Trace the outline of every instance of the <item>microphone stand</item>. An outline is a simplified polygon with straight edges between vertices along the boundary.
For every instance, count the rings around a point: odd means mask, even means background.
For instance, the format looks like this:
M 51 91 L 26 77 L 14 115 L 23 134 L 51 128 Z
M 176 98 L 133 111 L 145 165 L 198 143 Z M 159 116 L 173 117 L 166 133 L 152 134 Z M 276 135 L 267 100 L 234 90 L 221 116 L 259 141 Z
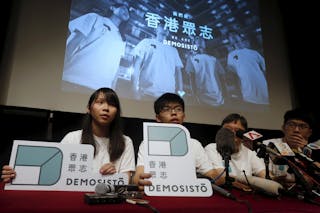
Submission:
M 294 157 L 293 159 L 295 160 L 290 160 L 290 159 L 284 156 L 282 156 L 282 158 L 292 171 L 294 174 L 299 187 L 300 184 L 300 186 L 299 191 L 294 192 L 294 193 L 298 193 L 298 198 L 310 203 L 320 206 L 320 203 L 314 200 L 314 194 L 313 194 L 316 189 L 319 189 L 320 185 L 315 179 L 307 174 L 303 169 L 298 166 L 296 161 Z
M 266 145 L 264 144 L 260 144 L 259 148 L 260 148 L 257 154 L 258 157 L 260 158 L 264 158 L 265 167 L 266 173 L 265 178 L 271 180 L 271 178 L 269 172 L 269 164 L 270 158 L 269 154 L 266 150 Z
M 234 182 L 234 178 L 230 177 L 229 172 L 229 162 L 231 159 L 231 155 L 228 153 L 224 153 L 223 157 L 225 165 L 226 176 L 225 177 L 225 182 L 224 186 L 228 189 L 231 189 L 232 187 L 232 182 Z
M 271 178 L 269 174 L 269 162 L 270 160 L 269 155 L 267 152 L 264 158 L 265 167 L 266 173 L 265 178 L 271 180 Z

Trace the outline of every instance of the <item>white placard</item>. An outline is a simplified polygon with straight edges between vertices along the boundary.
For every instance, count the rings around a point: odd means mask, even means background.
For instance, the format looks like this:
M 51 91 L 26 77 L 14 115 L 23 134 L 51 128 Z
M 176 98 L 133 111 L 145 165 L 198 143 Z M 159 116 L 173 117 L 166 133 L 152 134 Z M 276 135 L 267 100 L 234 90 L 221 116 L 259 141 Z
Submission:
M 34 141 L 15 140 L 13 144 L 9 165 L 16 171 L 16 177 L 12 182 L 5 185 L 5 190 L 37 190 L 70 191 L 81 191 L 94 192 L 97 183 L 104 183 L 110 185 L 123 185 L 128 184 L 128 178 L 127 174 L 103 175 L 99 173 L 94 173 L 92 170 L 94 151 L 93 146 L 88 144 L 63 144 L 54 142 Z
M 154 123 L 144 122 L 144 142 L 145 154 L 144 163 L 145 172 L 152 173 L 152 186 L 145 187 L 145 192 L 147 195 L 158 196 L 183 196 L 208 197 L 212 195 L 212 189 L 210 181 L 206 179 L 196 177 L 195 162 L 194 157 L 190 149 L 190 135 L 188 130 L 184 126 L 177 124 Z

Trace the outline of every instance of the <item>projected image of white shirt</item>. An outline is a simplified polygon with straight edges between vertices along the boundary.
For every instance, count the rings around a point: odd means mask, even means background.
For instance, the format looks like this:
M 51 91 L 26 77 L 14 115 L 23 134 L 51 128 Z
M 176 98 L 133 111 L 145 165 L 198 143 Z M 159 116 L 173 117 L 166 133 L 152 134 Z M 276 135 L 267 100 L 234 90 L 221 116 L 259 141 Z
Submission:
M 146 38 L 137 44 L 133 52 L 136 58 L 134 68 L 134 72 L 132 76 L 135 93 L 139 95 L 142 99 L 148 97 L 152 97 L 156 98 L 166 92 L 176 93 L 176 91 L 183 90 L 183 86 L 181 70 L 183 65 L 178 52 L 176 48 L 165 44 L 163 42 L 169 34 L 169 32 L 163 24 L 159 24 L 155 30 L 156 34 L 156 38 Z
M 241 88 L 243 100 L 249 102 L 259 104 L 269 104 L 268 95 L 268 89 L 266 80 L 264 72 L 265 68 L 265 63 L 264 58 L 256 51 L 245 48 L 243 49 L 235 50 L 229 53 L 228 58 L 228 65 L 232 67 L 237 74 L 239 78 L 241 84 Z
M 224 104 L 224 98 L 222 92 L 220 79 L 219 75 L 224 75 L 224 70 L 217 58 L 206 53 L 205 50 L 206 47 L 205 40 L 201 38 L 196 38 L 195 43 L 199 49 L 197 53 L 192 53 L 187 60 L 186 71 L 189 75 L 193 86 L 192 90 L 195 95 L 199 104 L 206 104 L 212 106 L 218 106 Z
M 69 29 L 71 33 L 67 41 L 67 47 L 65 59 L 65 63 L 63 76 L 63 80 L 90 88 L 95 89 L 102 87 L 111 87 L 118 69 L 121 57 L 125 52 L 125 42 L 123 41 L 117 25 L 113 22 L 111 18 L 107 18 L 94 13 L 88 13 L 69 22 Z M 125 7 L 123 10 L 127 10 Z
M 154 39 L 144 39 L 136 46 L 135 53 L 140 57 L 144 59 L 141 69 L 140 74 L 139 86 L 144 93 L 152 96 L 157 97 L 166 92 L 171 92 L 175 93 L 176 88 L 175 73 L 175 68 L 183 66 L 177 50 L 175 48 L 168 45 L 165 45 L 158 41 Z
M 244 34 L 240 34 L 235 31 L 230 31 L 228 39 L 232 47 L 232 51 L 229 52 L 227 59 L 227 64 L 229 69 L 237 75 L 240 83 L 242 98 L 244 101 L 255 104 L 269 104 L 269 99 L 267 82 L 266 77 L 266 69 L 264 57 L 255 49 L 253 47 L 253 41 L 249 40 Z

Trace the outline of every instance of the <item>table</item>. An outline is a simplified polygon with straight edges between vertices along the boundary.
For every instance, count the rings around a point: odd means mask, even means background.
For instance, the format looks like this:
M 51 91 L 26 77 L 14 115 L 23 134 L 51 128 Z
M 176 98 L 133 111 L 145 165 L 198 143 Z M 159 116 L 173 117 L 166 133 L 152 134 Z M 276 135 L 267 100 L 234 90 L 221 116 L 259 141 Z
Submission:
M 26 213 L 30 212 L 35 213 L 66 212 L 70 213 L 74 212 L 78 213 L 85 212 L 95 213 L 96 212 L 127 212 L 152 213 L 152 210 L 142 206 L 130 204 L 125 202 L 118 204 L 103 204 L 89 205 L 84 202 L 84 192 L 56 191 L 33 191 L 11 190 L 4 190 L 4 184 L 0 183 L 0 208 L 1 212 L 11 213 L 22 212 Z M 215 192 L 213 196 L 209 197 L 170 197 L 144 196 L 144 199 L 148 200 L 152 206 L 156 208 L 160 213 L 169 212 L 177 213 L 182 212 L 196 212 L 200 213 L 213 212 L 249 212 L 247 206 L 243 203 L 237 202 Z M 320 213 L 320 207 L 314 204 L 311 204 L 293 197 L 283 197 L 277 198 L 259 194 L 246 193 L 233 189 L 232 192 L 238 199 L 247 200 L 250 204 L 253 213 L 260 212 L 315 212 Z

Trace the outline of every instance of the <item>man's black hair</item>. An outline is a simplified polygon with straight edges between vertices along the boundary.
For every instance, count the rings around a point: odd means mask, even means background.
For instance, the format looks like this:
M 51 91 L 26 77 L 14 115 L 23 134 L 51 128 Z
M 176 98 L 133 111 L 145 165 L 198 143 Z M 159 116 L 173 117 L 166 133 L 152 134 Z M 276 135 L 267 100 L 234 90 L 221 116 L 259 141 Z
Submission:
M 154 112 L 157 114 L 161 113 L 160 112 L 167 104 L 172 103 L 177 103 L 181 105 L 183 109 L 183 111 L 185 110 L 185 106 L 184 101 L 179 95 L 172 93 L 165 93 L 159 97 L 154 103 Z
M 285 124 L 290 120 L 300 120 L 306 122 L 310 127 L 312 129 L 314 125 L 314 120 L 313 116 L 311 112 L 305 109 L 301 108 L 294 108 L 296 109 L 288 110 L 284 115 L 284 124 Z
M 247 121 L 245 117 L 241 115 L 236 113 L 231 113 L 233 114 L 230 114 L 223 119 L 221 126 L 225 125 L 223 124 L 234 122 L 239 120 L 241 124 L 245 129 L 246 130 L 248 129 L 248 125 Z

